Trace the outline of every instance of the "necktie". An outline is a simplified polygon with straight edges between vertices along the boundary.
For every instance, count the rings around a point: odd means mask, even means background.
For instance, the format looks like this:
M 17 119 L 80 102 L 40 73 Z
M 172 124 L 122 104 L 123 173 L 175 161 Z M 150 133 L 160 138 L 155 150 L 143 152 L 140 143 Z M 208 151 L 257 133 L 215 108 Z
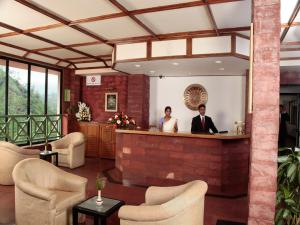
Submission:
M 205 120 L 203 116 L 201 120 L 201 121 L 203 129 L 205 128 Z

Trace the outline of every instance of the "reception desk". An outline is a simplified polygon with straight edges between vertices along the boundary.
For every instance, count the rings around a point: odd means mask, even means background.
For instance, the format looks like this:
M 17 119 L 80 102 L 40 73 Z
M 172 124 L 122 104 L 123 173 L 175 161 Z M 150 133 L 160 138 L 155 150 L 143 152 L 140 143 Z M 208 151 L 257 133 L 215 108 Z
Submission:
M 249 135 L 241 135 L 219 134 L 212 135 L 206 134 L 176 133 L 167 133 L 156 131 L 122 130 L 116 130 L 116 167 L 122 172 L 123 183 L 133 185 L 140 185 L 145 186 L 156 185 L 160 186 L 175 185 L 197 179 L 203 180 L 207 182 L 209 186 L 208 193 L 211 194 L 234 197 L 242 195 L 247 193 L 249 166 L 249 148 L 250 142 Z

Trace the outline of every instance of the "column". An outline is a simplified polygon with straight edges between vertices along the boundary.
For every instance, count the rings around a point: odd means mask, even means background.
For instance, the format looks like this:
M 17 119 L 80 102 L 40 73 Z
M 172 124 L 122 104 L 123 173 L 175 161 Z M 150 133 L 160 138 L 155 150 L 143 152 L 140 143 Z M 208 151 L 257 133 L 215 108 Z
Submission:
M 280 0 L 253 0 L 252 10 L 254 27 L 254 50 L 253 73 L 253 114 L 252 123 L 250 169 L 249 192 L 249 212 L 248 225 L 269 225 L 274 224 L 276 191 L 277 181 L 277 164 L 279 113 L 279 97 L 280 87 L 279 83 L 280 71 L 279 65 L 280 37 Z

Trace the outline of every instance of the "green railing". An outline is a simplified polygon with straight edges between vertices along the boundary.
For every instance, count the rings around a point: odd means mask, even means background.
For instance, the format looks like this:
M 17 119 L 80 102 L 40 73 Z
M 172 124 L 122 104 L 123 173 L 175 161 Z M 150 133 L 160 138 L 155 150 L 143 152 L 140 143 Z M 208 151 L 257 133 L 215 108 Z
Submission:
M 7 115 L 5 116 L 0 116 L 0 140 L 7 141 L 17 144 L 27 144 L 31 145 L 34 143 L 45 142 L 46 144 L 49 140 L 53 140 L 61 137 L 62 135 L 61 129 L 62 121 L 62 115 Z

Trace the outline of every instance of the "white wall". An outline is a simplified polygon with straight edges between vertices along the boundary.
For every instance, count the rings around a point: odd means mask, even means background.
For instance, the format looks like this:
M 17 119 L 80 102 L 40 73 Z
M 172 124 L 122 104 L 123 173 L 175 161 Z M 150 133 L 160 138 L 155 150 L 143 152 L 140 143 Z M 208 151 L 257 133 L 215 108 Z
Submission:
M 167 77 L 160 79 L 157 77 L 150 77 L 150 125 L 154 125 L 158 126 L 158 121 L 164 114 L 164 108 L 168 105 L 172 107 L 172 115 L 178 119 L 178 125 L 179 131 L 190 131 L 192 118 L 200 113 L 197 111 L 193 111 L 185 107 L 183 95 L 187 86 L 196 83 L 203 85 L 208 93 L 208 101 L 206 105 L 206 114 L 212 118 L 218 130 L 232 130 L 234 121 L 240 120 L 244 121 L 245 107 L 245 76 L 195 76 L 193 77 Z

